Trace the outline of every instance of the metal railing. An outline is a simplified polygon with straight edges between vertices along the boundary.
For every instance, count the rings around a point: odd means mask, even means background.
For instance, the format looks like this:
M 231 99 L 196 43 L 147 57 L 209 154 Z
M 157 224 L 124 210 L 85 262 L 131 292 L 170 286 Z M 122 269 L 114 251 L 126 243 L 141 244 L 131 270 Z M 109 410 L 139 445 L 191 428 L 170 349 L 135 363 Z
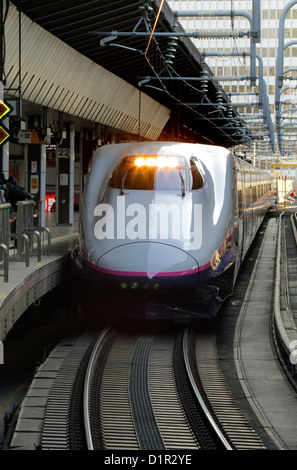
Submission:
M 41 202 L 39 202 L 38 207 L 38 212 L 37 210 L 34 214 L 34 217 L 37 217 L 37 221 L 36 226 L 37 230 L 42 234 L 43 234 L 43 244 L 45 247 L 45 234 L 47 234 L 47 256 L 50 256 L 51 250 L 51 233 L 49 228 L 41 225 L 41 219 L 42 221 L 41 214 L 42 206 Z
M 15 232 L 11 232 L 11 238 L 16 241 L 17 249 L 17 260 L 21 261 L 22 257 L 24 248 L 25 245 L 26 263 L 26 267 L 30 252 L 33 253 L 33 239 L 36 235 L 37 243 L 37 260 L 40 261 L 41 259 L 41 235 L 39 231 L 34 227 L 34 222 L 33 222 L 35 202 L 32 200 L 26 200 L 24 201 L 19 201 L 16 203 L 17 207 L 17 212 L 14 214 L 16 218 L 16 225 Z
M 38 262 L 41 261 L 42 243 L 42 234 L 43 236 L 43 243 L 45 247 L 45 234 L 47 234 L 47 245 L 46 252 L 49 257 L 51 250 L 51 235 L 50 230 L 46 227 L 41 226 L 41 204 L 36 211 L 36 201 L 30 200 L 16 202 L 17 212 L 11 212 L 11 203 L 4 203 L 0 204 L 0 270 L 3 267 L 4 274 L 0 274 L 4 276 L 4 282 L 8 282 L 9 272 L 9 261 L 15 257 L 17 261 L 25 261 L 26 267 L 29 267 L 30 261 L 30 255 L 34 254 L 36 248 Z M 10 257 L 10 245 L 12 244 L 15 251 L 13 256 Z

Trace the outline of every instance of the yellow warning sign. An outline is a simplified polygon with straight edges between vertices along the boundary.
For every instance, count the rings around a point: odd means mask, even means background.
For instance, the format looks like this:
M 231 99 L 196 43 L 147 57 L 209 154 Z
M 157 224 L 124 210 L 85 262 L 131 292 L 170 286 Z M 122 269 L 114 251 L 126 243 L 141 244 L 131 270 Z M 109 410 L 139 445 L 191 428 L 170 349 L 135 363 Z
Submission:
M 5 127 L 5 126 L 1 125 L 3 126 L 0 126 L 0 145 L 5 144 L 3 143 L 7 141 L 6 140 L 10 137 L 10 135 L 8 131 Z
M 0 119 L 2 119 L 8 114 L 12 111 L 12 109 L 8 104 L 1 100 L 0 101 Z
M 30 191 L 32 194 L 36 194 L 38 191 L 38 175 L 31 175 L 31 178 Z

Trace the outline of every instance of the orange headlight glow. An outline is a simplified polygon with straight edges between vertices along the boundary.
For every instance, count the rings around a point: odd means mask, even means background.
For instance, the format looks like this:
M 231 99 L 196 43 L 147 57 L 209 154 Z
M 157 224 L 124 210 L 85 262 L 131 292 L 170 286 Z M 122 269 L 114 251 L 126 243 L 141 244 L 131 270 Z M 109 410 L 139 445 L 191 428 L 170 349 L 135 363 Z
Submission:
M 167 161 L 167 166 L 170 168 L 176 168 L 178 164 L 177 160 L 174 158 L 168 158 Z
M 138 166 L 142 166 L 146 165 L 146 161 L 145 158 L 139 157 L 135 159 L 135 165 Z
M 149 158 L 146 158 L 146 165 L 150 167 L 152 167 L 156 166 L 156 158 L 151 157 L 147 157 Z
M 178 159 L 174 157 L 168 157 L 164 156 L 156 157 L 147 156 L 143 157 L 136 157 L 135 160 L 135 166 L 145 166 L 149 167 L 166 168 L 176 168 L 179 164 Z

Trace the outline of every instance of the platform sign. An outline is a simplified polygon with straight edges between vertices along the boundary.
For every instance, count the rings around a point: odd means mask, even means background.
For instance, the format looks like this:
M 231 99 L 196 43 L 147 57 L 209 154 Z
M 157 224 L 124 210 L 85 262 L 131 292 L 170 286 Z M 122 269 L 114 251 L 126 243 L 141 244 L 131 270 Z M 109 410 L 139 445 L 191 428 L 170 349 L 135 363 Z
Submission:
M 13 108 L 6 103 L 2 100 L 0 100 L 0 120 L 4 118 L 6 116 L 13 111 Z
M 30 182 L 30 193 L 33 194 L 37 194 L 39 189 L 39 176 L 34 174 L 35 175 L 31 175 Z
M 4 125 L 0 125 L 0 146 L 4 144 L 10 136 L 9 132 Z
M 6 103 L 2 100 L 0 100 L 0 121 L 5 117 L 12 111 L 12 107 L 11 107 Z M 0 124 L 0 146 L 4 144 L 8 139 L 10 136 L 8 129 L 1 123 Z

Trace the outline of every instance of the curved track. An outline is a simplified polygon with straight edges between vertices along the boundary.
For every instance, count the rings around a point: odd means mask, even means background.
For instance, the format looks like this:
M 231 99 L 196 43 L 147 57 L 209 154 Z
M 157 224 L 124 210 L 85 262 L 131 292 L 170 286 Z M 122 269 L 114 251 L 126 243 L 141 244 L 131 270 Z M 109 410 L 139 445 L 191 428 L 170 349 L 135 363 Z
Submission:
M 186 330 L 182 333 L 159 334 L 147 335 L 125 334 L 112 331 L 108 333 L 104 332 L 99 338 L 92 355 L 85 381 L 84 408 L 88 449 L 124 449 L 147 450 L 198 449 L 221 449 L 264 448 L 261 442 L 237 409 L 225 385 L 217 364 L 212 360 L 212 370 L 208 377 L 204 370 L 203 379 L 199 375 L 199 363 L 205 362 L 203 358 L 207 350 L 205 341 L 199 351 L 200 342 L 195 331 Z M 219 387 L 221 393 L 214 394 Z M 213 377 L 220 377 L 219 381 Z

